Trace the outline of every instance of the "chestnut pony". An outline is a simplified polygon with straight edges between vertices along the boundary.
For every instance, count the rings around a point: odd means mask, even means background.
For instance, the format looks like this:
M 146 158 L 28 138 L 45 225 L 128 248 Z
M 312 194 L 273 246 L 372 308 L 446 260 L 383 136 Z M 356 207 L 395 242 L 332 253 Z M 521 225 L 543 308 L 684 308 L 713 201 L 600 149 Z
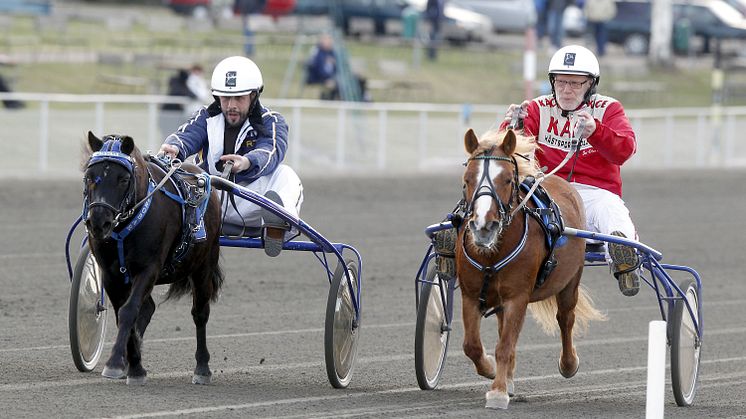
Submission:
M 217 300 L 223 281 L 223 274 L 219 266 L 219 251 L 220 208 L 217 195 L 208 188 L 203 194 L 204 216 L 205 240 L 197 240 L 185 245 L 182 219 L 184 212 L 175 184 L 161 182 L 167 174 L 155 162 L 146 161 L 130 136 L 108 135 L 101 140 L 89 131 L 88 142 L 90 156 L 87 160 L 84 177 L 84 219 L 91 251 L 101 269 L 104 288 L 115 311 L 118 328 L 116 339 L 102 374 L 106 378 L 127 378 L 127 384 L 145 384 L 146 372 L 141 363 L 141 350 L 142 338 L 156 308 L 151 292 L 155 285 L 170 284 L 166 298 L 191 294 L 193 303 L 191 312 L 196 329 L 197 348 L 195 355 L 197 363 L 193 377 L 193 384 L 208 384 L 212 375 L 208 365 L 210 357 L 206 344 L 206 326 L 210 312 L 210 302 Z M 181 168 L 182 177 L 194 180 L 201 169 L 193 165 L 183 164 Z M 176 259 L 177 249 L 189 248 Z
M 601 320 L 605 317 L 594 308 L 586 292 L 579 286 L 584 265 L 585 239 L 573 237 L 561 237 L 554 250 L 556 266 L 539 286 L 537 279 L 548 255 L 547 239 L 538 219 L 527 213 L 535 207 L 531 199 L 521 206 L 525 193 L 518 185 L 528 175 L 535 175 L 539 172 L 534 159 L 536 144 L 533 138 L 518 135 L 512 130 L 488 132 L 481 142 L 470 128 L 465 135 L 465 148 L 469 156 L 463 178 L 466 209 L 456 248 L 456 269 L 462 295 L 462 314 L 465 334 L 463 348 L 466 355 L 474 362 L 478 374 L 494 379 L 486 396 L 486 407 L 507 409 L 513 390 L 516 345 L 528 307 L 545 332 L 553 334 L 558 324 L 561 332 L 562 349 L 559 359 L 559 372 L 568 379 L 578 371 L 579 361 L 573 343 L 573 327 L 576 320 L 584 330 L 589 320 Z M 563 179 L 552 175 L 545 178 L 541 184 L 557 205 L 566 226 L 581 229 L 585 228 L 585 215 L 581 198 L 572 186 Z M 480 336 L 480 318 L 496 312 L 499 336 L 493 358 L 485 353 Z

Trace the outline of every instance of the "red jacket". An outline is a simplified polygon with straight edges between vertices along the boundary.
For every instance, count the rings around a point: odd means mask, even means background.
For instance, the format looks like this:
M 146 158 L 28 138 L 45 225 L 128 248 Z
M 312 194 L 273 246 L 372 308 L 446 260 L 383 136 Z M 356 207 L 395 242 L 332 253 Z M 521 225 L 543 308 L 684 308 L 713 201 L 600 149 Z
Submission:
M 582 141 L 581 148 L 577 158 L 574 156 L 555 174 L 564 178 L 573 170 L 570 181 L 603 188 L 622 197 L 622 186 L 620 166 L 636 152 L 636 139 L 630 123 L 624 112 L 622 104 L 613 98 L 596 94 L 578 110 L 588 111 L 596 121 L 596 129 L 590 137 Z M 536 136 L 540 149 L 537 153 L 537 159 L 541 167 L 547 166 L 546 173 L 552 170 L 564 159 L 571 147 L 570 141 L 574 138 L 575 120 L 570 112 L 569 117 L 563 117 L 552 95 L 545 95 L 530 101 L 527 111 L 528 115 L 524 120 L 524 129 L 526 134 Z M 506 126 L 508 122 L 503 122 L 502 127 Z

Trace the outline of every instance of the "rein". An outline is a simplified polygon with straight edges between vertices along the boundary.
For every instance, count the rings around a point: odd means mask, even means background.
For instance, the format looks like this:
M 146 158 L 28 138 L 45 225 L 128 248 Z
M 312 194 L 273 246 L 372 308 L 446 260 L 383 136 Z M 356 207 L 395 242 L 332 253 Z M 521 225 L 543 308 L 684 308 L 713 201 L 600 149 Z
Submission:
M 88 168 L 99 163 L 112 162 L 123 166 L 131 175 L 130 183 L 126 194 L 117 208 L 106 202 L 100 202 L 88 203 L 87 192 L 84 196 L 84 206 L 82 220 L 86 222 L 88 215 L 88 210 L 95 206 L 105 206 L 114 212 L 114 229 L 130 218 L 132 219 L 120 232 L 112 231 L 110 236 L 116 242 L 120 271 L 123 275 L 125 284 L 130 283 L 130 276 L 125 264 L 124 245 L 125 238 L 141 224 L 151 207 L 153 195 L 158 191 L 164 192 L 173 199 L 177 199 L 162 187 L 170 180 L 173 175 L 181 166 L 182 162 L 176 159 L 170 161 L 170 169 L 156 186 L 149 169 L 146 173 L 148 178 L 148 190 L 145 197 L 133 205 L 129 210 L 125 210 L 130 201 L 137 196 L 136 175 L 137 164 L 133 158 L 128 154 L 121 152 L 121 140 L 113 139 L 106 142 L 101 150 L 93 153 L 87 165 Z
M 580 146 L 583 138 L 579 136 L 571 140 L 571 147 L 562 162 L 559 163 L 553 170 L 546 174 L 541 171 L 535 176 L 536 180 L 523 199 L 513 211 L 511 217 L 519 210 L 524 207 L 540 184 L 548 177 L 554 174 L 562 168 L 570 159 L 574 155 L 575 157 L 572 168 L 568 176 L 567 180 L 569 183 L 580 150 Z M 582 132 L 584 130 L 585 124 L 584 120 L 580 120 L 576 129 L 576 132 Z

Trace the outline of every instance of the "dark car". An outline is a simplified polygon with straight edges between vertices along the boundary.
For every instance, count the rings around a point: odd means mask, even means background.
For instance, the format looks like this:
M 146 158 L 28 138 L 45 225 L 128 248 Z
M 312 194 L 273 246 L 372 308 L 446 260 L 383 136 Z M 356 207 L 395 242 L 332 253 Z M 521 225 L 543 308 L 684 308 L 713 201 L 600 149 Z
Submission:
M 740 13 L 722 0 L 691 0 L 687 3 L 673 3 L 673 32 L 672 36 L 674 52 L 681 53 L 687 52 L 689 47 L 688 36 L 697 36 L 703 38 L 703 52 L 709 52 L 711 39 L 746 39 L 746 21 L 741 17 Z M 616 2 L 617 12 L 616 17 L 607 23 L 609 34 L 609 42 L 623 45 L 626 52 L 635 55 L 646 54 L 649 48 L 651 19 L 651 3 L 647 1 L 625 0 Z
M 301 15 L 329 15 L 338 19 L 341 26 L 346 35 L 350 33 L 350 21 L 354 18 L 369 18 L 373 20 L 375 33 L 380 35 L 386 33 L 386 22 L 389 20 L 401 21 L 403 10 L 409 6 L 407 0 L 297 0 L 294 13 Z

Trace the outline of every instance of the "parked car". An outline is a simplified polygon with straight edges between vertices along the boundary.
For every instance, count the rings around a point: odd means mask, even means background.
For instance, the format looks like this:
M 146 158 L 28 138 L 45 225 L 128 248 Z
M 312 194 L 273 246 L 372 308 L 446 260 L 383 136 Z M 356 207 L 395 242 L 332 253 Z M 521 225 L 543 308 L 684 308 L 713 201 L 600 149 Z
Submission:
M 182 15 L 200 17 L 207 17 L 211 2 L 210 0 L 164 0 L 164 3 L 176 13 Z
M 673 32 L 674 51 L 680 53 L 687 52 L 688 43 L 683 40 L 688 35 L 701 37 L 703 41 L 703 52 L 709 52 L 711 39 L 746 39 L 746 21 L 735 8 L 721 0 L 691 0 L 686 3 L 673 3 Z M 648 53 L 650 38 L 651 12 L 651 5 L 650 1 L 630 0 L 617 1 L 617 16 L 607 24 L 609 32 L 609 42 L 623 45 L 625 50 L 628 54 L 639 55 Z
M 444 8 L 444 21 L 442 25 L 442 38 L 455 43 L 461 43 L 473 41 L 483 41 L 491 32 L 492 28 L 492 24 L 490 20 L 487 16 L 451 3 L 447 2 Z M 410 4 L 422 14 L 426 8 L 427 0 L 408 0 Z M 429 24 L 425 19 L 421 19 L 422 23 L 426 26 L 426 31 Z
M 345 34 L 350 34 L 351 30 L 350 21 L 355 18 L 368 18 L 373 21 L 375 33 L 381 35 L 386 33 L 386 23 L 390 20 L 401 20 L 403 10 L 410 5 L 406 0 L 346 0 L 342 1 L 330 0 L 297 0 L 295 6 L 294 13 L 300 15 L 328 15 L 334 18 L 339 19 L 339 23 Z
M 536 12 L 534 0 L 449 0 L 447 4 L 472 10 L 488 17 L 492 23 L 492 29 L 495 32 L 508 33 L 521 33 L 525 31 L 528 26 L 535 24 L 536 20 Z
M 345 0 L 341 1 L 329 0 L 297 0 L 294 13 L 300 15 L 325 15 L 336 16 L 345 34 L 349 35 L 353 33 L 354 28 L 351 22 L 356 19 L 369 19 L 373 21 L 374 33 L 378 35 L 387 34 L 387 28 L 402 28 L 402 24 L 404 11 L 413 8 L 422 14 L 426 5 L 426 0 Z M 442 31 L 444 39 L 458 43 L 483 39 L 490 31 L 491 25 L 488 18 L 475 12 L 446 3 L 444 14 L 445 18 Z M 426 25 L 421 15 L 420 22 Z M 395 23 L 390 26 L 386 23 Z M 402 33 L 395 29 L 390 30 Z

